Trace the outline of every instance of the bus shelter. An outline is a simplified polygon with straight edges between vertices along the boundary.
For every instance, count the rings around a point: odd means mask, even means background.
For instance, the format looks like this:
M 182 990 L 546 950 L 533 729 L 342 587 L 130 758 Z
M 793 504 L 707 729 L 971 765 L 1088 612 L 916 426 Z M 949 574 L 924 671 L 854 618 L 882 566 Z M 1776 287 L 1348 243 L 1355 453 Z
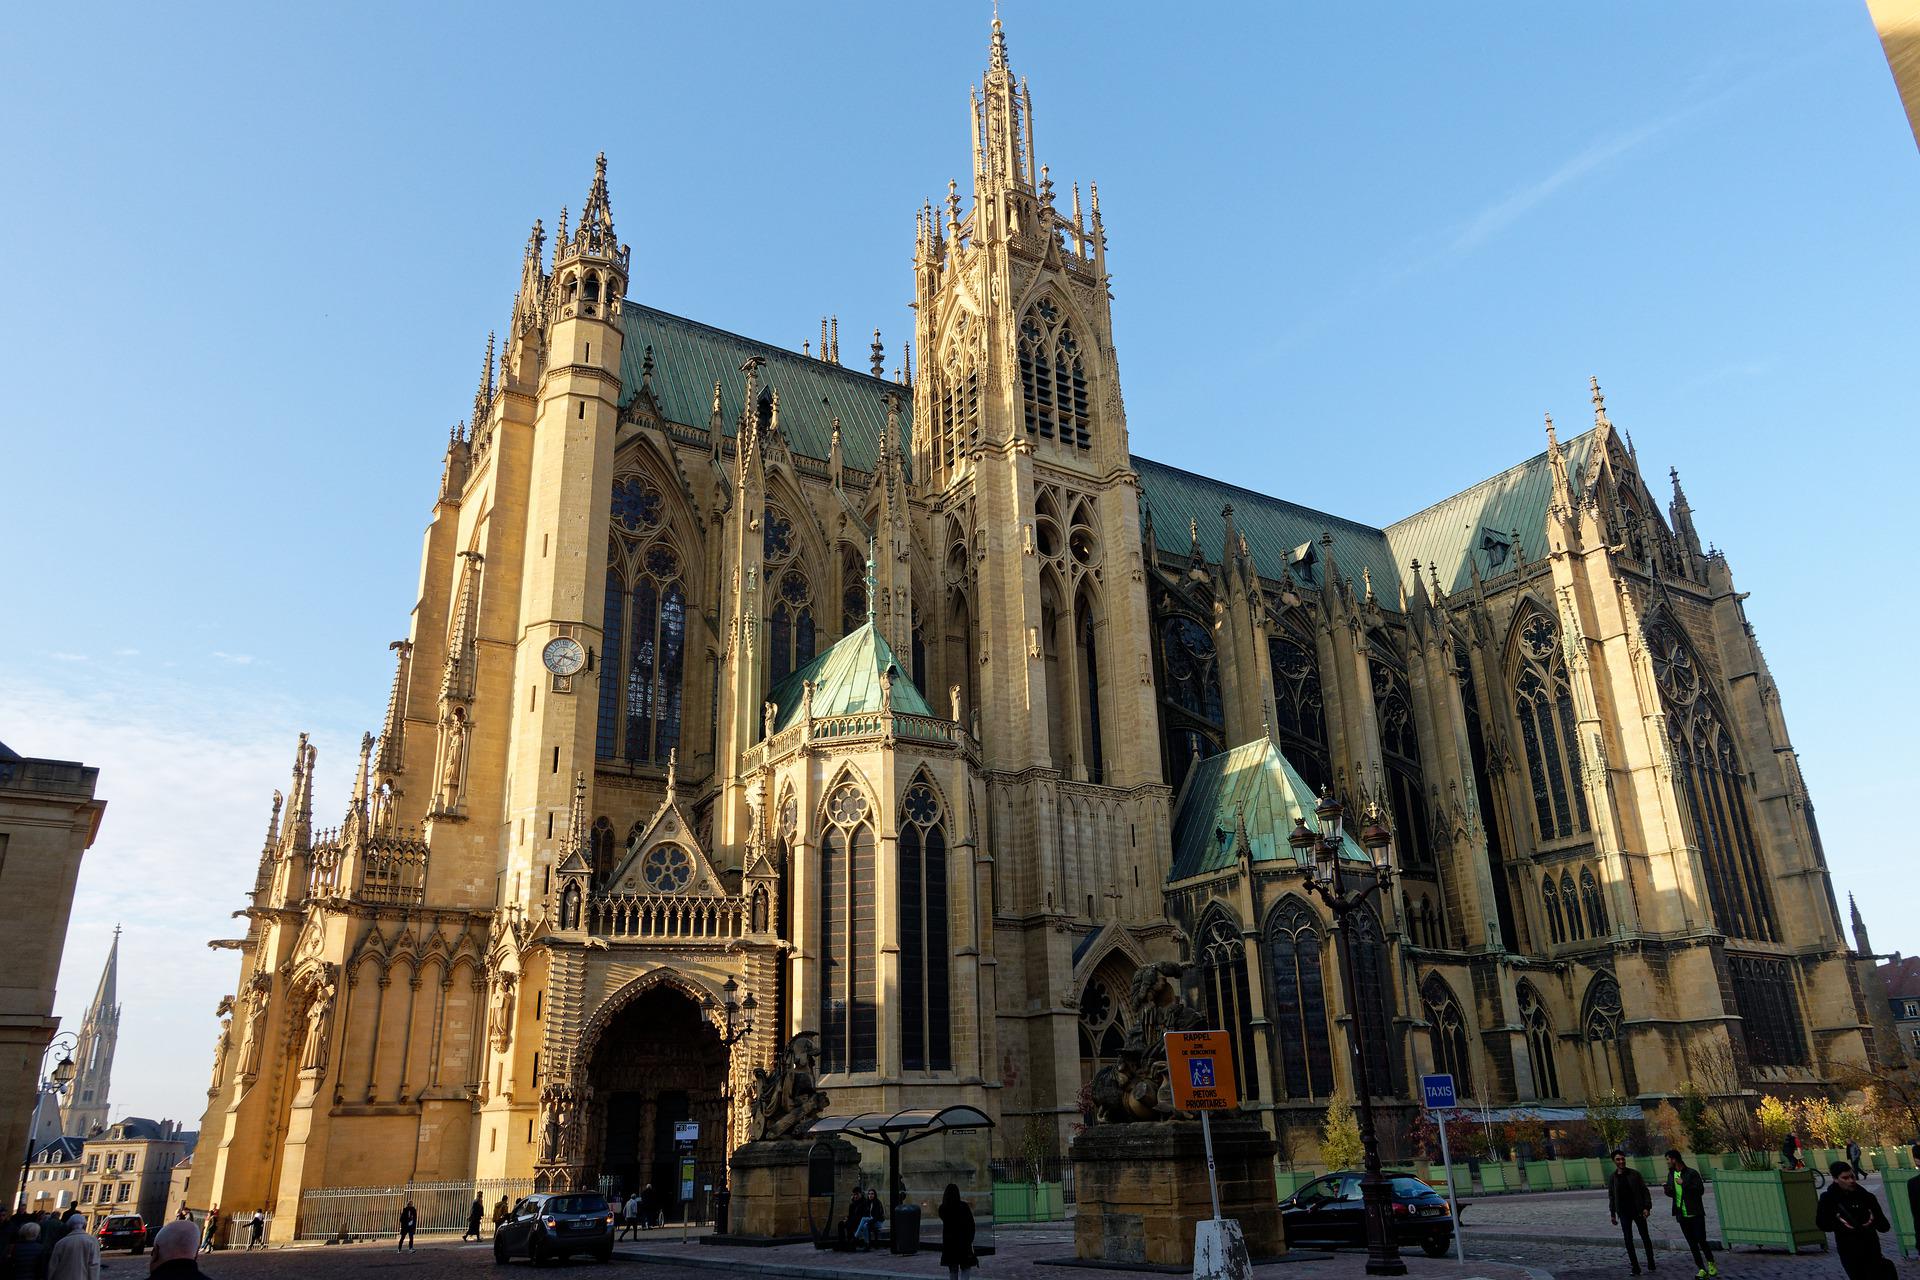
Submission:
M 947 1183 L 954 1183 L 973 1210 L 976 1224 L 976 1252 L 992 1251 L 992 1191 L 989 1170 L 989 1131 L 995 1126 L 991 1117 L 972 1105 L 956 1104 L 943 1107 L 917 1107 L 898 1111 L 822 1117 L 809 1126 L 807 1137 L 816 1138 L 838 1135 L 872 1144 L 885 1151 L 888 1208 L 913 1204 L 928 1218 L 935 1217 Z M 932 1139 L 939 1140 L 936 1149 L 921 1148 L 903 1167 L 902 1150 Z

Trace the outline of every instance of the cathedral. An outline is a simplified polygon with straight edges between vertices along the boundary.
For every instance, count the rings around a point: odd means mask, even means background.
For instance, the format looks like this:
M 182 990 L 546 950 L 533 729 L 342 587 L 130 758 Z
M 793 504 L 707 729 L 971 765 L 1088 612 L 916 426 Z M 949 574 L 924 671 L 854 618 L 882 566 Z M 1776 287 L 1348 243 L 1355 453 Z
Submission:
M 1132 454 L 1112 325 L 1099 189 L 1063 197 L 1033 152 L 1033 102 L 996 21 L 971 111 L 972 188 L 917 211 L 914 342 L 890 374 L 877 336 L 863 369 L 840 362 L 837 323 L 796 353 L 640 302 L 601 157 L 577 220 L 532 225 L 503 341 L 490 341 L 471 416 L 450 435 L 382 724 L 365 739 L 340 825 L 316 826 L 315 748 L 301 737 L 262 849 L 220 1029 L 190 1204 L 271 1208 L 276 1237 L 295 1233 L 307 1191 L 426 1182 L 666 1184 L 677 1121 L 700 1122 L 696 1159 L 716 1172 L 746 1132 L 751 1081 L 801 1032 L 813 1033 L 833 1114 L 968 1102 L 998 1119 L 997 1150 L 1037 1131 L 1063 1150 L 1094 1072 L 1118 1051 L 1134 972 L 1149 961 L 1185 964 L 1190 997 L 1232 1034 L 1245 1107 L 1277 1133 L 1309 1132 L 1364 1059 L 1374 1089 L 1403 1119 L 1420 1072 L 1446 1069 L 1474 1103 L 1577 1106 L 1593 1096 L 1671 1097 L 1701 1053 L 1732 1061 L 1743 1088 L 1821 1092 L 1837 1064 L 1877 1052 L 1780 699 L 1724 556 L 1703 546 L 1676 474 L 1662 502 L 1593 384 L 1593 422 L 1503 472 L 1380 529 Z M 1297 848 L 1325 795 L 1389 840 L 1390 882 L 1338 931 Z M 1340 931 L 1356 982 L 1339 979 Z

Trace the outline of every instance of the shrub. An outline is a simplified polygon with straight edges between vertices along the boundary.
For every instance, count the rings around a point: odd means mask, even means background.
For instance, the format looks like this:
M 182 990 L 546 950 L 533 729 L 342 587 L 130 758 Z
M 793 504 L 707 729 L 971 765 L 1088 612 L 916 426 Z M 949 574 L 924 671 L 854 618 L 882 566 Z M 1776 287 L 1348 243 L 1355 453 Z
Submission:
M 1357 1168 L 1363 1157 L 1364 1151 L 1357 1120 L 1354 1115 L 1350 1101 L 1342 1094 L 1336 1093 L 1330 1101 L 1322 1127 L 1321 1144 L 1322 1159 L 1330 1170 Z

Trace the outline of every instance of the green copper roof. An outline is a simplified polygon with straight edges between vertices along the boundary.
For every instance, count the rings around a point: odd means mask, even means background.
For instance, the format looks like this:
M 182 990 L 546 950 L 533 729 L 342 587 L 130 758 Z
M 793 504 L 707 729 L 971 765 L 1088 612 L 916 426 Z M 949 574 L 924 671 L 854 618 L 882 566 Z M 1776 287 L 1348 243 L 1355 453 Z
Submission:
M 831 420 L 836 414 L 842 422 L 842 453 L 846 466 L 872 471 L 886 420 L 885 396 L 896 392 L 900 398 L 902 446 L 911 439 L 911 391 L 893 382 L 654 309 L 629 299 L 623 304 L 622 321 L 625 339 L 620 373 L 625 404 L 631 402 L 641 388 L 647 348 L 653 349 L 652 391 L 666 420 L 704 430 L 711 420 L 714 383 L 720 382 L 723 432 L 734 436 L 743 406 L 745 378 L 739 367 L 749 355 L 766 358 L 759 382 L 779 394 L 781 426 L 794 453 L 822 461 L 830 458 Z
M 1305 818 L 1308 830 L 1320 830 L 1314 811 L 1318 798 L 1269 737 L 1264 737 L 1198 762 L 1190 770 L 1174 814 L 1173 859 L 1168 878 L 1170 882 L 1232 867 L 1239 859 L 1237 828 L 1244 821 L 1251 863 L 1300 862 L 1287 842 L 1297 818 Z M 1349 832 L 1343 836 L 1344 858 L 1369 862 L 1364 850 Z
M 1156 548 L 1164 554 L 1185 558 L 1191 547 L 1190 519 L 1208 563 L 1221 564 L 1224 535 L 1223 506 L 1232 504 L 1235 528 L 1246 537 L 1257 569 L 1264 577 L 1277 580 L 1290 565 L 1296 581 L 1306 588 L 1321 585 L 1320 538 L 1325 532 L 1334 535 L 1334 559 L 1342 577 L 1359 582 L 1363 568 L 1369 571 L 1375 590 L 1388 606 L 1398 606 L 1398 588 L 1392 553 L 1383 532 L 1363 524 L 1136 456 L 1131 459 L 1140 476 L 1147 509 L 1152 513 Z M 1312 546 L 1305 568 L 1299 561 L 1300 550 Z
M 883 684 L 881 676 L 890 667 L 894 669 L 891 704 L 894 713 L 932 717 L 933 712 L 909 676 L 898 664 L 889 646 L 871 621 L 839 640 L 824 653 L 777 684 L 767 698 L 777 706 L 776 733 L 799 720 L 805 681 L 812 680 L 815 686 L 811 711 L 815 718 L 879 711 L 882 705 Z
M 1544 451 L 1506 471 L 1387 527 L 1384 534 L 1404 578 L 1413 560 L 1437 566 L 1440 585 L 1449 594 L 1468 588 L 1474 564 L 1484 581 L 1515 568 L 1512 542 L 1517 534 L 1520 550 L 1532 562 L 1547 556 L 1546 524 L 1552 493 L 1552 474 Z M 1586 474 L 1598 439 L 1595 430 L 1590 430 L 1563 444 L 1570 480 L 1578 487 Z

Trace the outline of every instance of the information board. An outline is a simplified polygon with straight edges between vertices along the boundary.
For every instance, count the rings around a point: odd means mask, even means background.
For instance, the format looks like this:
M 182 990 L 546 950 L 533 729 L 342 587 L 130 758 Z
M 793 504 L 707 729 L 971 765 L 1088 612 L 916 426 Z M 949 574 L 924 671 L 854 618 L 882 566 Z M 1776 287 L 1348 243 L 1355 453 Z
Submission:
M 1226 1031 L 1201 1031 L 1197 1032 L 1168 1032 L 1165 1038 L 1169 1078 L 1176 1108 L 1185 1111 L 1235 1110 L 1239 1103 L 1229 1035 Z

